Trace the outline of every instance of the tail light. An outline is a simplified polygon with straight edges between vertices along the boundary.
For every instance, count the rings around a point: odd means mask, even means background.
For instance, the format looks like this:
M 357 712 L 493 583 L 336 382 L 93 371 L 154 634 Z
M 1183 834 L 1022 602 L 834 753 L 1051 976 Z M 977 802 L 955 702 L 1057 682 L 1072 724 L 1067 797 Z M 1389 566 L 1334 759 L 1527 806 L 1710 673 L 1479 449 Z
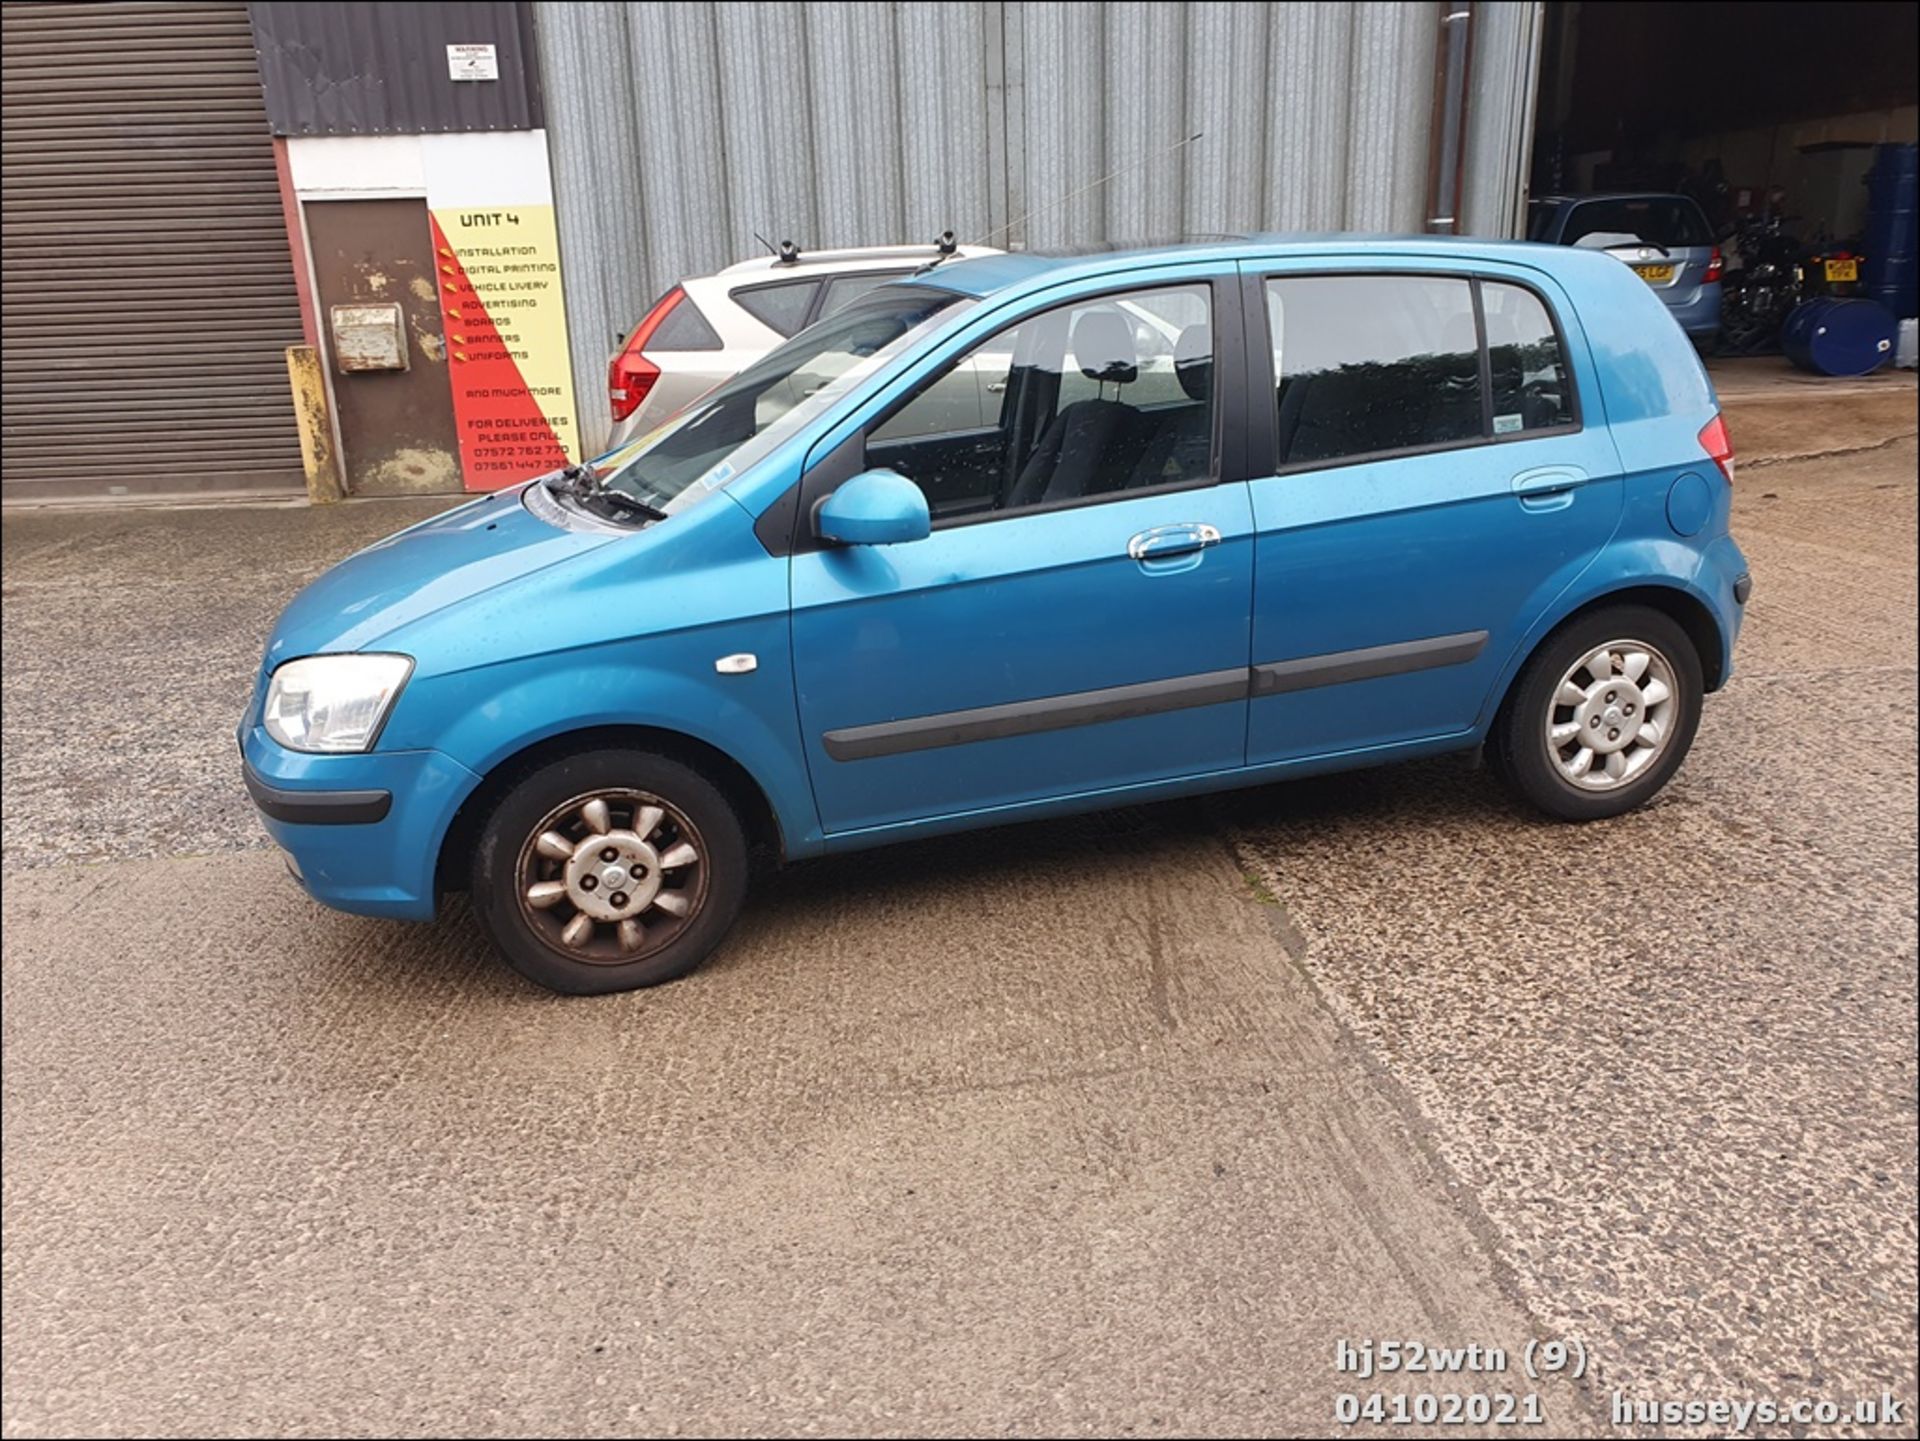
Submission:
M 1723 253 L 1717 245 L 1711 248 L 1703 283 L 1713 283 L 1721 280 L 1723 272 Z
M 1701 446 L 1722 472 L 1730 485 L 1734 479 L 1735 459 L 1733 449 L 1722 417 L 1717 413 L 1699 433 L 1698 439 Z
M 632 415 L 645 400 L 660 375 L 659 368 L 642 354 L 650 338 L 667 317 L 686 297 L 682 288 L 675 286 L 663 295 L 643 318 L 609 366 L 609 397 L 614 421 L 621 421 Z

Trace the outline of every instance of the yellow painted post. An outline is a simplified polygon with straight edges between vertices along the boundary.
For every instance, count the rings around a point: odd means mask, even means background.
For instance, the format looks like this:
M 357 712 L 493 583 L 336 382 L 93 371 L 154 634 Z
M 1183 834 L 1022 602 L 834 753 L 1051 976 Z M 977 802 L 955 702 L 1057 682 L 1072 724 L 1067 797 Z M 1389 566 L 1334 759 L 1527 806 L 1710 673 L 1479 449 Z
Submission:
M 287 346 L 286 357 L 310 504 L 321 505 L 340 501 L 345 493 L 333 437 L 324 376 L 317 350 L 309 345 Z

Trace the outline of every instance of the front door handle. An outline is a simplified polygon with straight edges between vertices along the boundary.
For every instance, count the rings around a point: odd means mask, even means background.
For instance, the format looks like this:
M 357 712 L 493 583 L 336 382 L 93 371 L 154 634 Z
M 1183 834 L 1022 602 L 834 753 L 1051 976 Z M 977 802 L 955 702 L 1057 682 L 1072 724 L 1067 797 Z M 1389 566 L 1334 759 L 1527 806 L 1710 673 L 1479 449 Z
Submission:
M 1512 489 L 1523 508 L 1533 511 L 1549 511 L 1563 508 L 1573 503 L 1573 492 L 1590 478 L 1584 470 L 1568 466 L 1548 466 L 1521 472 L 1513 477 Z
M 1134 561 L 1146 564 L 1192 554 L 1221 542 L 1223 536 L 1216 526 L 1204 523 L 1181 523 L 1150 528 L 1131 537 L 1127 545 L 1127 553 Z

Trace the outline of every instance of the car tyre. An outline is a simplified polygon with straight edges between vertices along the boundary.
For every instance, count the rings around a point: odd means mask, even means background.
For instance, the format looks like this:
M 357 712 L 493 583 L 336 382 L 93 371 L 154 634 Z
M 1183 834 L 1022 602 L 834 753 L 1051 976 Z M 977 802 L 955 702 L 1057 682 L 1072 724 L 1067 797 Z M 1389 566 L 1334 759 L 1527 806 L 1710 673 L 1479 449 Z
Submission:
M 1664 786 L 1681 765 L 1697 731 L 1705 686 L 1701 657 L 1685 629 L 1665 613 L 1646 607 L 1622 605 L 1591 612 L 1561 627 L 1539 646 L 1517 678 L 1495 723 L 1489 759 L 1521 796 L 1549 815 L 1574 822 L 1617 816 L 1646 802 Z
M 471 862 L 471 897 L 482 930 L 511 966 L 534 983 L 567 995 L 605 994 L 659 984 L 690 973 L 716 948 L 736 919 L 747 890 L 748 848 L 742 821 L 722 791 L 702 773 L 671 757 L 629 749 L 594 749 L 551 761 L 518 778 L 499 800 L 481 829 Z

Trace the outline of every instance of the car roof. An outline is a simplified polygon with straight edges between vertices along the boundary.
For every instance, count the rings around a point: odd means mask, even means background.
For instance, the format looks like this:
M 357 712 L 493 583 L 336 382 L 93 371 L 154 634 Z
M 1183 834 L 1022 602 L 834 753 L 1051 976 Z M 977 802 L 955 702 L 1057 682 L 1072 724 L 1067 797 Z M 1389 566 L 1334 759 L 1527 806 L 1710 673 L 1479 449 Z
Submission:
M 759 279 L 787 275 L 801 276 L 868 269 L 906 268 L 938 259 L 943 253 L 936 245 L 926 245 L 823 248 L 817 251 L 799 250 L 797 259 L 788 261 L 772 254 L 754 257 L 719 270 L 710 278 L 726 278 L 733 283 L 745 278 Z M 991 247 L 962 244 L 956 253 L 963 257 L 989 256 L 1002 253 Z
M 1475 237 L 1360 233 L 1268 234 L 1200 239 L 1157 245 L 1102 245 L 1071 250 L 1007 252 L 977 259 L 955 259 L 918 272 L 899 283 L 932 285 L 979 298 L 1009 290 L 1136 269 L 1158 262 L 1213 261 L 1225 264 L 1254 259 L 1329 258 L 1344 261 L 1446 259 L 1459 261 L 1464 255 L 1519 262 L 1541 269 L 1561 269 L 1568 265 L 1569 248 Z

